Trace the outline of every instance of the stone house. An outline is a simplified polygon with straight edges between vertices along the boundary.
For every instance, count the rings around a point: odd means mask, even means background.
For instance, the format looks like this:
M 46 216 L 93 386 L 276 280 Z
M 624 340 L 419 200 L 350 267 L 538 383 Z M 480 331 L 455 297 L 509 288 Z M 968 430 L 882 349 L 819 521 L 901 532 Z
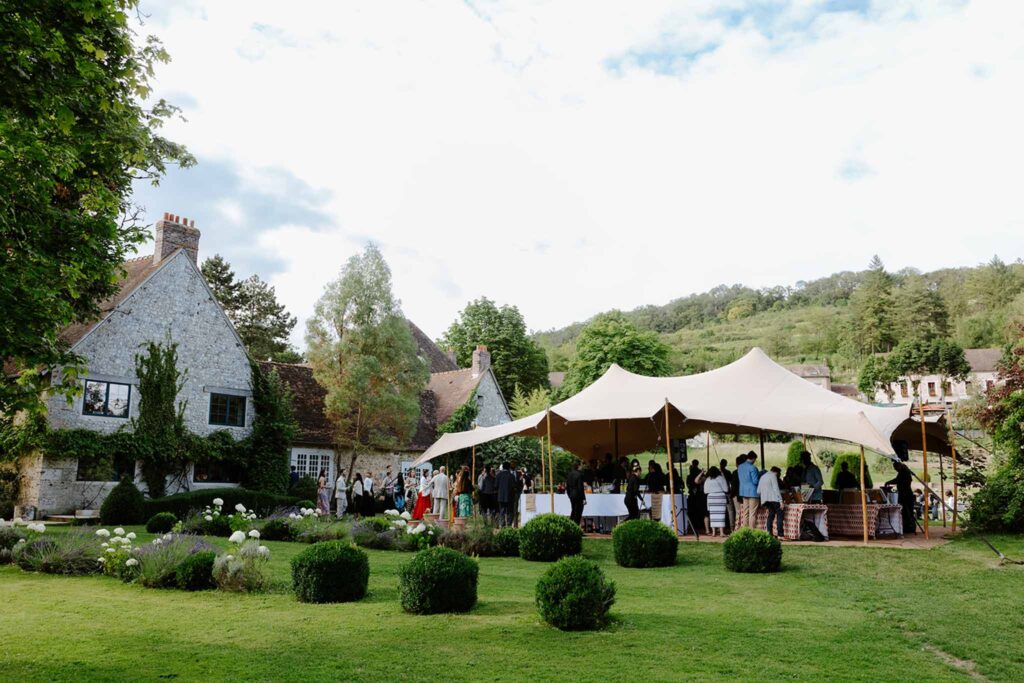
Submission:
M 832 390 L 831 371 L 828 365 L 820 363 L 818 364 L 807 364 L 785 365 L 786 368 L 803 379 L 829 390 Z
M 474 350 L 471 368 L 458 368 L 453 353 L 444 353 L 414 324 L 409 322 L 421 358 L 428 364 L 431 371 L 430 381 L 420 396 L 420 418 L 415 432 L 409 443 L 393 451 L 360 455 L 355 468 L 361 472 L 371 471 L 376 477 L 390 465 L 394 472 L 407 471 L 411 465 L 437 438 L 437 428 L 451 418 L 454 412 L 473 398 L 478 406 L 477 425 L 490 426 L 511 421 L 511 414 L 490 364 L 490 353 L 484 345 Z M 291 451 L 291 464 L 301 476 L 316 476 L 320 469 L 326 469 L 331 480 L 335 479 L 339 462 L 350 478 L 348 454 L 338 453 L 333 440 L 331 426 L 323 411 L 325 392 L 316 381 L 309 365 L 269 363 L 260 363 L 264 368 L 276 370 L 292 390 L 299 434 Z
M 187 402 L 183 417 L 190 432 L 202 435 L 226 429 L 238 440 L 249 433 L 253 421 L 250 360 L 240 338 L 199 271 L 197 259 L 200 233 L 189 219 L 167 214 L 155 224 L 155 253 L 123 263 L 125 272 L 118 293 L 100 305 L 101 317 L 95 322 L 70 326 L 61 336 L 87 362 L 82 394 L 69 403 L 63 396 L 51 395 L 47 400 L 49 426 L 53 429 L 85 429 L 111 433 L 125 427 L 138 412 L 139 400 L 134 358 L 150 342 L 177 343 L 178 367 L 188 373 L 178 400 Z M 23 463 L 22 505 L 36 508 L 40 513 L 57 514 L 97 507 L 122 475 L 134 473 L 141 489 L 135 462 L 117 462 L 111 471 L 97 472 L 73 458 L 38 455 Z M 225 476 L 215 468 L 190 466 L 180 479 L 168 482 L 168 492 L 220 485 Z
M 954 403 L 969 398 L 987 390 L 998 382 L 997 365 L 1002 355 L 1001 348 L 985 348 L 983 349 L 965 349 L 964 353 L 971 370 L 966 379 L 961 381 L 944 381 L 937 375 L 927 375 L 921 378 L 919 390 L 924 397 L 925 404 L 950 406 Z M 910 404 L 917 400 L 910 378 L 901 378 L 901 380 L 892 384 L 891 389 L 893 394 L 892 401 L 897 404 Z M 875 403 L 887 403 L 891 400 L 885 391 L 877 391 L 874 397 Z

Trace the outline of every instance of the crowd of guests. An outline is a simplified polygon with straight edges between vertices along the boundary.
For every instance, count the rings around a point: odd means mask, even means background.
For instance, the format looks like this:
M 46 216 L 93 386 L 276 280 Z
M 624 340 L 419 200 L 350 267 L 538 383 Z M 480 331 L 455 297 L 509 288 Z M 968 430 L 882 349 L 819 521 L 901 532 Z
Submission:
M 533 479 L 527 470 L 518 468 L 514 463 L 505 462 L 497 469 L 493 466 L 484 466 L 474 483 L 469 465 L 462 465 L 450 476 L 446 468 L 414 470 L 408 482 L 402 472 L 394 475 L 390 466 L 375 476 L 371 471 L 356 472 L 350 480 L 345 469 L 340 469 L 335 481 L 331 483 L 326 469 L 321 469 L 317 478 L 316 508 L 322 515 L 331 514 L 334 498 L 334 512 L 339 518 L 346 514 L 371 517 L 380 506 L 402 512 L 408 510 L 414 519 L 422 519 L 427 512 L 445 520 L 451 516 L 466 517 L 474 515 L 474 505 L 479 513 L 492 517 L 501 525 L 515 525 L 520 495 L 533 491 Z M 292 466 L 290 483 L 294 485 L 301 479 L 296 467 Z

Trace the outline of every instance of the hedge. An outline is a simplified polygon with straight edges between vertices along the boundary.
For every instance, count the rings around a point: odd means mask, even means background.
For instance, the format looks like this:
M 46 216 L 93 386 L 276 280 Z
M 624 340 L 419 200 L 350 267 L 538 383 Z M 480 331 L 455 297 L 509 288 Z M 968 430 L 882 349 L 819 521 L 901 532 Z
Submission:
M 782 545 L 779 540 L 764 530 L 744 528 L 736 531 L 728 537 L 723 545 L 723 557 L 726 568 L 730 571 L 744 573 L 766 573 L 778 571 L 781 565 L 782 553 Z
M 113 488 L 102 503 L 100 510 L 100 522 L 107 525 L 123 524 L 128 525 L 141 524 L 153 515 L 146 512 L 144 499 L 142 494 L 132 481 L 126 477 Z
M 536 586 L 536 603 L 542 618 L 548 623 L 562 630 L 592 630 L 602 628 L 607 622 L 608 612 L 614 601 L 616 591 L 614 582 L 607 580 L 599 565 L 578 555 L 561 559 L 553 565 L 541 576 Z
M 615 560 L 620 566 L 638 568 L 674 566 L 676 562 L 679 541 L 677 536 L 673 530 L 660 522 L 647 519 L 637 519 L 625 522 L 616 526 L 612 534 Z
M 836 458 L 831 473 L 830 488 L 835 489 L 838 475 L 841 470 L 841 464 L 846 461 L 850 472 L 859 482 L 860 478 L 860 454 L 854 452 L 840 453 Z M 869 465 L 865 457 L 865 488 L 869 489 L 873 487 L 872 479 Z
M 366 596 L 369 576 L 369 563 L 367 553 L 342 541 L 327 541 L 313 544 L 291 559 L 293 585 L 298 601 L 309 603 L 333 603 L 357 601 Z
M 536 516 L 525 524 L 519 531 L 519 552 L 523 559 L 533 561 L 555 561 L 565 556 L 581 554 L 583 533 L 579 525 L 568 518 L 555 514 L 548 513 Z
M 267 516 L 279 508 L 295 506 L 299 502 L 298 498 L 232 487 L 219 488 L 196 490 L 148 500 L 144 502 L 145 512 L 142 518 L 147 519 L 160 512 L 170 512 L 180 519 L 185 519 L 191 511 L 198 511 L 213 504 L 215 498 L 223 499 L 225 513 L 230 513 L 239 502 L 263 517 Z
M 469 611 L 476 603 L 479 568 L 476 561 L 457 551 L 440 546 L 421 551 L 408 563 L 400 568 L 399 583 L 401 605 L 405 611 L 416 614 L 463 612 Z

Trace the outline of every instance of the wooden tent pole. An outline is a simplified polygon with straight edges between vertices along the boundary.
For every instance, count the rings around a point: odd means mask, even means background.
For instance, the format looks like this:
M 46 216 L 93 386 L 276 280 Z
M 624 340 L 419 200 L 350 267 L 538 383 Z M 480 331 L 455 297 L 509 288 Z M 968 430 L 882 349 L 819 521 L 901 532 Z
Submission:
M 953 494 L 952 530 L 955 534 L 957 528 L 958 514 L 958 493 L 957 470 L 957 455 L 955 441 L 956 433 L 952 425 L 948 410 L 947 411 L 947 425 L 949 429 L 952 460 Z
M 863 445 L 860 446 L 860 490 L 862 514 L 863 538 L 865 546 L 868 542 L 869 533 L 868 526 L 868 519 L 866 503 L 865 478 L 865 454 Z
M 707 431 L 706 436 L 707 443 L 706 444 L 707 448 L 706 459 L 706 469 L 710 469 L 710 454 L 711 442 L 710 431 Z
M 923 512 L 923 526 L 925 539 L 929 539 L 929 515 L 930 489 L 928 471 L 928 460 L 926 436 L 926 426 L 923 408 L 923 398 L 919 387 L 918 391 L 919 407 L 919 415 L 921 422 L 922 450 L 923 464 L 923 479 L 926 486 L 929 490 L 926 490 L 924 497 Z
M 669 408 L 669 403 L 666 397 L 664 410 L 665 420 L 665 429 L 666 451 L 668 460 L 669 474 L 669 482 L 672 514 L 673 528 L 678 537 L 678 527 L 677 510 L 675 501 L 674 482 L 671 447 Z
M 764 438 L 764 434 L 763 430 L 759 430 L 759 434 L 760 452 L 761 470 L 765 472 L 765 453 L 764 449 L 765 445 Z
M 476 447 L 475 444 L 472 448 L 472 467 L 471 482 L 471 486 L 476 487 L 477 478 L 476 477 Z M 473 512 L 475 516 L 479 506 L 477 505 L 473 507 Z M 479 497 L 479 491 L 478 493 L 478 499 Z
M 539 437 L 540 453 L 540 468 L 539 485 L 535 487 L 537 492 L 542 492 L 546 486 L 545 446 L 545 440 L 544 436 Z
M 803 440 L 803 449 L 804 451 L 808 451 L 807 439 L 807 435 L 803 434 L 802 436 Z
M 548 472 L 550 487 L 549 486 L 550 496 L 550 509 L 553 514 L 554 512 L 554 480 L 553 471 L 552 452 L 551 429 L 550 410 L 548 410 L 546 415 L 547 427 L 548 457 Z
M 947 516 L 945 499 L 945 495 L 944 478 L 945 480 L 943 458 L 941 452 L 935 451 L 938 458 L 940 471 L 940 502 L 942 517 L 943 527 L 945 527 L 947 522 Z

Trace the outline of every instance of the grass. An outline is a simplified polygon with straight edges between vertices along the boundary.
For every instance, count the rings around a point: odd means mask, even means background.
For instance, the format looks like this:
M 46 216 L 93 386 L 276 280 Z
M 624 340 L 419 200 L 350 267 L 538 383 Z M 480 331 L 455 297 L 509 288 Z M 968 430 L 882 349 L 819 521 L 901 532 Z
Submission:
M 527 680 L 544 681 L 783 680 L 962 680 L 972 675 L 993 680 L 1024 680 L 1024 610 L 1024 567 L 998 567 L 991 552 L 975 539 L 963 538 L 931 551 L 786 546 L 783 572 L 773 575 L 736 575 L 723 570 L 720 545 L 683 543 L 676 568 L 623 570 L 613 563 L 610 540 L 586 540 L 583 554 L 599 562 L 619 588 L 610 629 L 595 633 L 561 633 L 540 622 L 533 601 L 534 584 L 547 564 L 504 558 L 480 559 L 479 605 L 467 615 L 418 617 L 402 613 L 398 602 L 397 571 L 412 555 L 371 550 L 370 596 L 362 602 L 342 605 L 300 605 L 288 591 L 289 559 L 305 545 L 270 542 L 276 590 L 264 596 L 148 589 L 103 577 L 62 577 L 25 573 L 12 566 L 0 566 L 0 671 L 4 680 L 98 680 L 339 681 Z M 993 541 L 1011 557 L 1024 557 L 1024 538 L 998 538 Z M 142 543 L 152 537 L 136 528 Z

